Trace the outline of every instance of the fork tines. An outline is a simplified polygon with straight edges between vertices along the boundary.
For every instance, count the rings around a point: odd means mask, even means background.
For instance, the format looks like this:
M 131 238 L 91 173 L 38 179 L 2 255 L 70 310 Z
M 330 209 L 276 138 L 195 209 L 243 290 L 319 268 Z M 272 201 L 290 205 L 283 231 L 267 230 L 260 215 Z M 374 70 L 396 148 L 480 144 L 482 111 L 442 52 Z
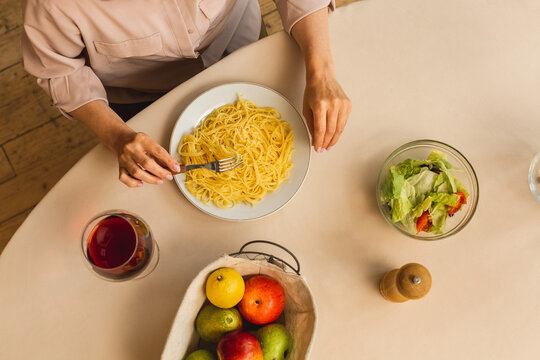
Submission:
M 231 170 L 237 167 L 242 164 L 242 160 L 241 156 L 234 156 L 229 158 L 218 160 L 218 172 L 222 172 Z

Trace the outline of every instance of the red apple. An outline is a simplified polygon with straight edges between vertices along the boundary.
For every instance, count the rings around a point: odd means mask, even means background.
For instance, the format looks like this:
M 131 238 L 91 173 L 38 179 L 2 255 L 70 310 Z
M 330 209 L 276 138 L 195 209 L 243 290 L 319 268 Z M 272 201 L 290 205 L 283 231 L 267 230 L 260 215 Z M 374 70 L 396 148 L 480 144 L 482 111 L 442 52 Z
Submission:
M 283 311 L 285 304 L 285 294 L 283 289 L 279 282 L 268 276 L 262 275 L 258 275 L 252 277 L 245 281 L 245 290 L 244 295 L 238 306 L 239 311 L 246 320 L 257 325 L 267 324 L 277 319 Z
M 240 332 L 242 331 L 230 333 L 222 337 L 217 346 L 217 351 L 219 360 L 263 360 L 263 355 L 261 347 L 256 337 L 246 332 Z

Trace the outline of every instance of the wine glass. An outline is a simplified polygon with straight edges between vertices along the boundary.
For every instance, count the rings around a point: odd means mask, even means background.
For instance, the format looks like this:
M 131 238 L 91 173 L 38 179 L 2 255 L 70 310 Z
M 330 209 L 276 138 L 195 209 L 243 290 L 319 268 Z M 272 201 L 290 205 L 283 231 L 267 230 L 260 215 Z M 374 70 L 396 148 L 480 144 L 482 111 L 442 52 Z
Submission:
M 157 243 L 153 238 L 150 228 L 146 222 L 138 216 L 125 210 L 108 210 L 97 215 L 90 220 L 83 231 L 81 242 L 83 255 L 87 263 L 97 276 L 103 279 L 111 281 L 121 281 L 144 278 L 154 270 L 159 260 L 159 249 Z

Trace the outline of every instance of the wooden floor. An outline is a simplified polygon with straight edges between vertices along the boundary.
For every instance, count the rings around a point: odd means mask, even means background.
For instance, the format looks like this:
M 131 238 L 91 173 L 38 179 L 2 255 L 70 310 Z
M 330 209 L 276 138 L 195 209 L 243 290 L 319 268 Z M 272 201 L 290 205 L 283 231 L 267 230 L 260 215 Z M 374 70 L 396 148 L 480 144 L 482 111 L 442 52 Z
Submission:
M 60 115 L 58 111 L 50 105 L 50 100 L 43 90 L 39 88 L 34 78 L 25 72 L 21 63 L 20 44 L 22 17 L 21 0 L 0 0 L 0 192 L 0 254 L 11 237 L 33 208 L 64 174 L 86 153 L 97 143 L 96 138 L 82 124 L 68 120 Z M 273 0 L 259 0 L 267 33 L 271 34 L 283 29 L 280 18 Z M 336 0 L 337 5 L 341 6 L 358 0 Z

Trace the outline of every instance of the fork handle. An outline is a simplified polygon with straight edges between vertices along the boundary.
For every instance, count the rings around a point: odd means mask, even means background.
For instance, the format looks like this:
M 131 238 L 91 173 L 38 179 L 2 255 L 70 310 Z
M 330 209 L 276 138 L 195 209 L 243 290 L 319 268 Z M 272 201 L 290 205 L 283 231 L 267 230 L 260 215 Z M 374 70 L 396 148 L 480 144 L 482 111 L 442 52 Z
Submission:
M 183 173 L 192 170 L 202 168 L 207 168 L 208 164 L 193 164 L 187 165 L 181 164 L 180 167 L 180 173 Z

